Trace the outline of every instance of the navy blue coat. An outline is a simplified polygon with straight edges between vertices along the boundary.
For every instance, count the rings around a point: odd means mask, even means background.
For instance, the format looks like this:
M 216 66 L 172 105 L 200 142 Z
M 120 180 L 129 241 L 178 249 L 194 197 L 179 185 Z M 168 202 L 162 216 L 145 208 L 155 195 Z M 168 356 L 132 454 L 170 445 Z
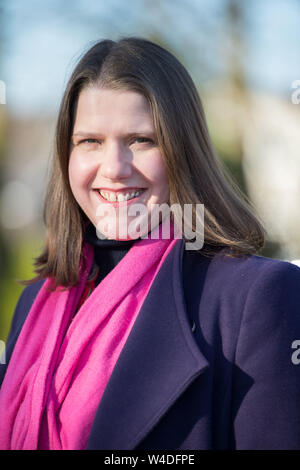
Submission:
M 180 240 L 166 259 L 154 282 L 113 371 L 96 414 L 86 449 L 185 449 L 300 449 L 300 366 L 292 360 L 294 340 L 300 340 L 300 269 L 291 263 L 255 256 L 236 258 L 224 257 L 221 252 L 212 259 L 206 258 L 197 252 L 184 250 L 184 241 Z M 7 345 L 7 363 L 31 305 L 43 281 L 39 282 L 24 289 L 16 308 Z M 1 365 L 2 379 L 5 372 L 5 366 Z

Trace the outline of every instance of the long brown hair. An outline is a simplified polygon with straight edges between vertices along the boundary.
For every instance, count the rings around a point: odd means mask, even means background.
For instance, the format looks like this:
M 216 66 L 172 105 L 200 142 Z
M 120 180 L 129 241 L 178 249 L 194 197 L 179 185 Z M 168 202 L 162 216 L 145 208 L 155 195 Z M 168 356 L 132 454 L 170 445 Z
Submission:
M 249 202 L 229 176 L 216 155 L 211 142 L 201 101 L 196 88 L 189 74 L 175 56 L 159 45 L 140 37 L 123 37 L 119 41 L 105 40 L 96 43 L 82 56 L 69 79 L 61 103 L 57 120 L 51 173 L 44 205 L 44 221 L 46 228 L 45 248 L 41 255 L 34 260 L 36 278 L 20 282 L 26 285 L 47 277 L 54 277 L 54 290 L 58 285 L 69 287 L 76 285 L 78 281 L 79 264 L 81 259 L 84 229 L 88 219 L 73 196 L 69 183 L 68 168 L 71 139 L 79 94 L 86 86 L 100 86 L 112 89 L 123 89 L 140 93 L 147 98 L 152 112 L 158 143 L 161 149 L 168 175 L 170 191 L 170 204 L 192 204 L 194 209 L 196 204 L 204 204 L 204 236 L 205 244 L 200 253 L 211 256 L 221 247 L 227 247 L 231 256 L 256 253 L 264 244 L 264 229 L 254 214 Z

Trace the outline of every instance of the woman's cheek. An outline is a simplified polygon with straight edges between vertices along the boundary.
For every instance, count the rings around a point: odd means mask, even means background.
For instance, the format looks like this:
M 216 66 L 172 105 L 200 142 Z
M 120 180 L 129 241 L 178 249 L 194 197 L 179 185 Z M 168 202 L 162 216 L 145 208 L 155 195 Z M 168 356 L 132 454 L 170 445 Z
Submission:
M 167 174 L 165 166 L 162 158 L 160 152 L 159 153 L 155 153 L 148 155 L 146 159 L 139 165 L 139 171 L 154 184 L 160 184 L 167 181 Z
M 71 188 L 75 190 L 81 188 L 83 189 L 88 183 L 91 176 L 91 166 L 86 164 L 82 155 L 78 152 L 74 151 L 70 156 L 69 165 L 69 176 Z

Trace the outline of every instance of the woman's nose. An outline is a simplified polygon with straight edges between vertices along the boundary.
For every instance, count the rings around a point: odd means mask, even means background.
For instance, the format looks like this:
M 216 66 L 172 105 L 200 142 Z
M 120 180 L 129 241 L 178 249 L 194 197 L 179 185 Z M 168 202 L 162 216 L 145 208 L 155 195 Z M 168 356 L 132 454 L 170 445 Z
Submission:
M 104 151 L 102 155 L 100 166 L 99 170 L 102 177 L 113 180 L 113 179 L 117 179 L 126 178 L 130 177 L 132 170 L 131 159 L 128 150 L 124 148 L 121 144 L 115 143 L 111 143 Z

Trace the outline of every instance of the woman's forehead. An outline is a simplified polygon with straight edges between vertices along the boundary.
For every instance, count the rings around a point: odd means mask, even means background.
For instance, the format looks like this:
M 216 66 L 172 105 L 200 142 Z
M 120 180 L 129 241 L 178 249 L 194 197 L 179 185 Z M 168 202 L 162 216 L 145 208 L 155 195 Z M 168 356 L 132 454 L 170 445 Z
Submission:
M 97 87 L 87 87 L 80 93 L 76 109 L 76 115 L 74 128 L 74 132 L 85 131 L 82 127 L 87 125 L 106 131 L 121 128 L 119 129 L 127 133 L 134 132 L 154 132 L 153 119 L 149 104 L 146 98 L 141 94 L 133 91 L 105 89 Z
M 150 113 L 150 107 L 148 101 L 142 94 L 131 90 L 102 88 L 94 86 L 90 86 L 83 89 L 79 95 L 78 102 L 78 106 L 83 107 L 87 107 L 94 110 L 98 109 L 98 112 L 102 112 L 107 111 L 117 106 L 118 110 L 122 110 L 125 114 L 132 111 L 147 115 Z

